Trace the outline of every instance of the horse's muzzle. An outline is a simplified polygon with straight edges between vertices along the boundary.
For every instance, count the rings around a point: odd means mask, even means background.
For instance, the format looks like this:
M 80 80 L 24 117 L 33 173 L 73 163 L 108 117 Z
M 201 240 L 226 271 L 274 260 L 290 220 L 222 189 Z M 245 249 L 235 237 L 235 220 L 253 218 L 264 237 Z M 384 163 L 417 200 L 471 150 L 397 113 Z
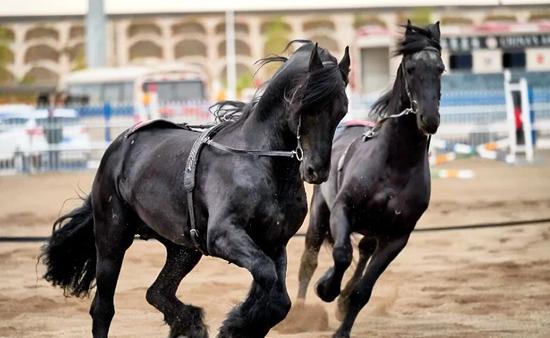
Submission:
M 307 165 L 306 165 L 304 169 L 302 170 L 301 171 L 302 178 L 305 182 L 313 184 L 319 184 L 324 182 L 328 179 L 329 171 L 328 169 L 316 169 L 311 166 Z

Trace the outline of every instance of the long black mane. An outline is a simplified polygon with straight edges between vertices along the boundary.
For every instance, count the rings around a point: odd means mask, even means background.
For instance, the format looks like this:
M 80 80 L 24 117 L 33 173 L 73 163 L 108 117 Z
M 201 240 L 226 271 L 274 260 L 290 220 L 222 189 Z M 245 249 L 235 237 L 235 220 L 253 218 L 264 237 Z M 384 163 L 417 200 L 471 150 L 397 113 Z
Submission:
M 282 91 L 280 96 L 284 97 L 287 108 L 291 111 L 303 110 L 304 111 L 311 111 L 314 106 L 321 106 L 334 99 L 335 95 L 339 95 L 342 81 L 347 82 L 347 76 L 341 72 L 336 59 L 326 49 L 319 47 L 310 40 L 292 40 L 286 46 L 283 52 L 287 51 L 293 44 L 298 43 L 304 44 L 288 57 L 278 55 L 270 55 L 255 62 L 259 66 L 258 70 L 269 63 L 282 62 L 283 64 L 276 72 L 271 79 L 262 84 L 249 103 L 235 100 L 228 100 L 216 102 L 210 109 L 218 122 L 245 120 L 255 109 L 276 77 L 284 77 L 292 85 L 288 86 L 279 86 Z M 303 53 L 303 49 L 310 50 L 317 47 L 319 55 L 323 61 L 323 68 L 310 72 L 296 72 L 295 68 L 285 67 L 288 63 L 292 63 L 297 58 L 307 58 L 304 60 L 299 60 L 295 62 L 302 62 L 304 66 L 308 66 L 307 59 L 310 53 Z
M 424 28 L 414 26 L 409 24 L 403 26 L 406 30 L 403 39 L 399 41 L 394 56 L 405 56 L 413 54 L 422 50 L 427 47 L 431 47 L 441 51 L 439 37 L 435 35 L 431 29 L 431 25 Z M 403 78 L 402 67 L 399 67 L 393 87 L 382 95 L 373 105 L 369 114 L 374 120 L 380 120 L 389 115 L 397 112 L 401 103 L 401 98 L 406 97 L 406 91 Z

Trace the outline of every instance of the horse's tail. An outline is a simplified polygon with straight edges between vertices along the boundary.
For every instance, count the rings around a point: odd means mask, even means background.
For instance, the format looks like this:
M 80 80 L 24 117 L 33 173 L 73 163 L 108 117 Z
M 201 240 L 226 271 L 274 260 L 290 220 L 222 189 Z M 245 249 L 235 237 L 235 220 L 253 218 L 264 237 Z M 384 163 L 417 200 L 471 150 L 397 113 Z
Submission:
M 88 295 L 89 291 L 93 286 L 92 284 L 95 278 L 96 266 L 96 254 L 92 205 L 89 195 L 84 201 L 83 205 L 60 217 L 54 222 L 53 231 L 51 236 L 48 241 L 42 248 L 42 253 L 40 258 L 47 268 L 47 270 L 43 277 L 55 286 L 63 288 L 65 296 L 71 296 L 82 297 Z

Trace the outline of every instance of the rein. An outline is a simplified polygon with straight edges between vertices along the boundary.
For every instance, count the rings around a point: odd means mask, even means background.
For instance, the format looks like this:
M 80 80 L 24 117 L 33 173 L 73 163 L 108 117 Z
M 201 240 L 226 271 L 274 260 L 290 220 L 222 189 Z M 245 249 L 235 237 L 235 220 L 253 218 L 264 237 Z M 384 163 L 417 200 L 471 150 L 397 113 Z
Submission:
M 279 157 L 296 158 L 300 163 L 303 159 L 303 149 L 301 143 L 301 115 L 299 118 L 296 136 L 297 141 L 297 145 L 295 149 L 291 151 L 275 150 L 252 150 L 236 148 L 224 145 L 214 141 L 209 137 L 202 141 L 207 145 L 222 151 L 227 152 L 239 154 L 244 154 L 256 156 L 269 157 Z

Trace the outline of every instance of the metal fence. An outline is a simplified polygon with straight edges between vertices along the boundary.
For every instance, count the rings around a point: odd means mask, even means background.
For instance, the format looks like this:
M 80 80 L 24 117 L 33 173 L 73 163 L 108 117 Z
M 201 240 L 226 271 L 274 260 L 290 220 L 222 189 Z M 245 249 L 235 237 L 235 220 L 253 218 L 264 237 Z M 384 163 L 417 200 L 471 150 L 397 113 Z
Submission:
M 0 175 L 6 175 L 24 173 L 36 173 L 40 172 L 95 169 L 109 143 L 118 135 L 136 123 L 148 117 L 159 117 L 177 122 L 185 122 L 196 124 L 213 121 L 213 117 L 208 110 L 209 104 L 205 102 L 170 102 L 159 106 L 155 114 L 150 114 L 146 111 L 140 111 L 132 105 L 113 105 L 107 104 L 96 106 L 78 106 L 60 109 L 43 108 L 14 113 L 0 112 Z
M 65 170 L 81 170 L 97 168 L 104 151 L 112 139 L 140 120 L 138 116 L 148 116 L 150 112 L 137 110 L 133 105 L 113 105 L 105 104 L 100 106 L 85 106 L 54 110 L 42 109 L 16 114 L 0 114 L 0 175 Z M 453 90 L 444 92 L 441 101 L 441 123 L 435 139 L 449 144 L 461 144 L 473 147 L 484 144 L 501 140 L 507 137 L 507 118 L 505 98 L 503 89 L 473 91 Z M 212 121 L 213 117 L 208 110 L 209 103 L 203 102 L 172 102 L 158 107 L 155 116 L 179 122 L 200 123 Z M 535 131 L 539 139 L 550 137 L 550 87 L 536 87 L 531 90 L 531 107 Z M 367 118 L 369 109 L 377 97 L 351 97 L 349 118 Z

